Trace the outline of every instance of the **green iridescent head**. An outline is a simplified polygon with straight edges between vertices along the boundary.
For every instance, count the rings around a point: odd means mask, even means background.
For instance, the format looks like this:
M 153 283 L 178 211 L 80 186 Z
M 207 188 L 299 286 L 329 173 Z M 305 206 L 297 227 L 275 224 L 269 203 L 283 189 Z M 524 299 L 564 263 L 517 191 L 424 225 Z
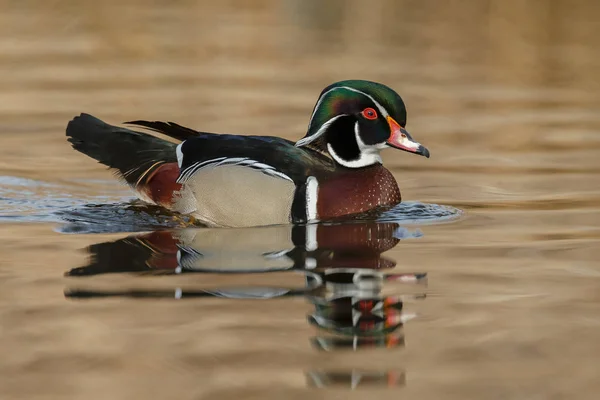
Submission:
M 306 136 L 296 143 L 296 146 L 311 146 L 323 151 L 328 151 L 334 160 L 345 167 L 358 168 L 381 162 L 380 151 L 389 146 L 429 157 L 429 153 L 427 149 L 412 139 L 409 133 L 405 130 L 407 115 L 403 100 L 395 91 L 385 85 L 374 82 L 361 80 L 347 80 L 331 84 L 322 91 L 313 111 Z

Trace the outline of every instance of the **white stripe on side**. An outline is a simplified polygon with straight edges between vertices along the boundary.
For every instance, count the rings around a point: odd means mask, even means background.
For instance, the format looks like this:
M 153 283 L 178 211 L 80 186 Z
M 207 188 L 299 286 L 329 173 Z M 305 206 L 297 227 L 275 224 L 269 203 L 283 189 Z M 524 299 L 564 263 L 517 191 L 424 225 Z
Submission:
M 222 157 L 195 163 L 182 170 L 176 182 L 178 183 L 184 183 L 193 176 L 194 173 L 204 168 L 214 168 L 225 165 L 237 165 L 250 168 L 255 169 L 267 175 L 287 180 L 293 182 L 291 178 L 285 174 L 277 170 L 272 166 L 244 157 L 239 157 L 231 158 Z
M 184 142 L 183 142 L 176 146 L 176 153 L 178 165 L 181 170 L 183 159 L 183 157 L 182 146 Z
M 180 171 L 180 174 L 177 180 L 177 183 L 182 183 L 186 181 L 196 170 L 206 165 L 225 159 L 225 157 L 221 157 L 221 158 L 209 160 L 202 162 L 197 162 Z
M 318 191 L 318 183 L 317 179 L 313 176 L 308 176 L 306 183 L 306 215 L 307 221 L 316 221 L 318 217 L 317 213 Z

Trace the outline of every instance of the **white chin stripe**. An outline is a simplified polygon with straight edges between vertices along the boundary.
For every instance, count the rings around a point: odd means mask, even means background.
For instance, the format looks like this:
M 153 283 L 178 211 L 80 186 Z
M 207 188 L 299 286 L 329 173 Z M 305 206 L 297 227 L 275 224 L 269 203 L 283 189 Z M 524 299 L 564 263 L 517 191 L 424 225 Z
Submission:
M 327 121 L 322 125 L 321 126 L 317 132 L 310 136 L 301 139 L 297 141 L 295 145 L 296 147 L 300 147 L 308 144 L 312 142 L 317 139 L 324 134 L 330 125 L 339 118 L 343 116 L 346 116 L 346 114 L 341 114 L 332 118 Z
M 338 155 L 330 144 L 327 144 L 327 148 L 330 154 L 334 159 L 337 162 L 341 165 L 348 168 L 360 168 L 378 163 L 382 163 L 382 159 L 380 155 L 380 150 L 386 147 L 385 144 L 367 145 L 364 143 L 360 137 L 359 130 L 359 124 L 357 120 L 354 127 L 355 139 L 360 152 L 359 158 L 354 160 L 345 160 Z
M 318 191 L 318 183 L 317 179 L 313 176 L 308 176 L 306 183 L 306 215 L 307 221 L 315 221 L 318 217 L 317 213 Z

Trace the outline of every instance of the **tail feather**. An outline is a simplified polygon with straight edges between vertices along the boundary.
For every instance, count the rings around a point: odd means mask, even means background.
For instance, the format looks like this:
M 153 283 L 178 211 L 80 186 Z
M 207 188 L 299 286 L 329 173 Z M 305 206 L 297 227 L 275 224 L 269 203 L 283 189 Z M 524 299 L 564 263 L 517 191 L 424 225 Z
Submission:
M 160 165 L 167 163 L 177 162 L 176 149 L 177 144 L 164 140 L 148 134 L 110 125 L 88 114 L 83 113 L 69 122 L 66 129 L 66 136 L 74 149 L 117 171 L 118 175 L 130 185 L 135 186 L 145 176 Z
M 172 122 L 151 121 L 138 120 L 134 121 L 124 122 L 127 124 L 142 126 L 153 131 L 161 133 L 178 140 L 183 141 L 196 136 L 210 134 L 206 132 L 199 132 L 190 128 L 185 127 Z

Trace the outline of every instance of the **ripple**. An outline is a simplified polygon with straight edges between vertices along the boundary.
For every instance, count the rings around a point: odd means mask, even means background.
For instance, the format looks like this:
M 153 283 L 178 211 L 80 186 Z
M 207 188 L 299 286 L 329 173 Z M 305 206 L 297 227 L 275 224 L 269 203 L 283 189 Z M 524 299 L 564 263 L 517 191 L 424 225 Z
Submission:
M 63 233 L 106 233 L 133 232 L 174 228 L 189 225 L 190 217 L 182 216 L 177 216 L 160 207 L 148 205 L 136 200 L 127 203 L 105 204 L 88 204 L 69 210 L 61 210 L 54 214 L 63 224 L 56 228 L 56 231 Z
M 113 191 L 114 195 L 105 195 L 91 196 L 86 194 L 78 193 L 77 189 L 64 185 L 19 177 L 7 176 L 0 176 L 0 222 L 64 222 L 61 215 L 78 207 L 85 207 L 91 203 L 121 203 L 128 198 L 121 195 L 124 191 L 120 189 Z M 119 205 L 113 204 L 114 207 Z
M 391 209 L 384 212 L 377 218 L 377 221 L 384 222 L 395 222 L 405 224 L 420 224 L 445 222 L 457 219 L 463 215 L 463 211 L 457 208 L 450 206 L 418 202 L 402 202 Z
M 18 177 L 0 176 L 0 222 L 41 222 L 60 223 L 56 231 L 63 233 L 101 233 L 134 232 L 175 228 L 190 225 L 190 218 L 170 212 L 160 207 L 150 205 L 126 195 L 128 192 L 116 184 L 106 189 L 106 182 L 86 182 L 88 186 L 103 186 L 99 191 L 107 195 L 90 196 L 88 191 L 79 194 L 80 186 L 73 187 Z M 388 210 L 370 212 L 351 219 L 338 220 L 334 222 L 371 221 L 416 224 L 441 223 L 459 218 L 462 214 L 462 210 L 449 206 L 412 201 L 403 202 Z
M 127 203 L 105 204 L 88 204 L 66 210 L 57 211 L 54 216 L 63 224 L 55 229 L 62 233 L 106 233 L 133 232 L 166 229 L 189 226 L 192 220 L 188 217 L 172 213 L 160 207 L 148 205 L 138 200 L 134 200 Z M 337 220 L 336 223 L 348 223 L 366 221 L 372 221 L 384 223 L 391 222 L 401 224 L 430 224 L 448 222 L 462 217 L 463 211 L 455 207 L 417 202 L 403 202 L 388 210 L 374 215 L 366 214 L 350 220 Z M 420 231 L 411 232 L 401 227 L 395 231 L 395 236 L 400 239 L 421 237 Z

